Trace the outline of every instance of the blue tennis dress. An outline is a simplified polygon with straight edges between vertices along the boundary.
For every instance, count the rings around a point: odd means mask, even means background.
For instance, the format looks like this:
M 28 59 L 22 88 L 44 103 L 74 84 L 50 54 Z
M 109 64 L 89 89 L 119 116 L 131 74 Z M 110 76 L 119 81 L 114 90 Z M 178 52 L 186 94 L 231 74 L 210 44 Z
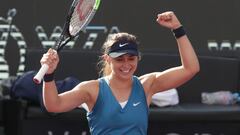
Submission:
M 113 94 L 109 86 L 104 77 L 99 79 L 99 92 L 98 97 L 96 103 L 91 112 L 87 113 L 87 117 L 90 130 L 92 135 L 147 135 L 148 119 L 148 107 L 144 90 L 138 78 L 134 76 L 133 79 L 133 85 L 130 96 L 126 105 L 123 109 Z

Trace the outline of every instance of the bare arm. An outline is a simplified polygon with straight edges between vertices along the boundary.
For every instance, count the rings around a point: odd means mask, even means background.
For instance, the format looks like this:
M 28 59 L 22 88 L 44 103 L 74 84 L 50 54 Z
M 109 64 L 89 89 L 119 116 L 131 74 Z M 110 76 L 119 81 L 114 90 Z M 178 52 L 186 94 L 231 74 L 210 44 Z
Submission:
M 200 69 L 198 59 L 192 46 L 191 43 L 188 38 L 187 35 L 185 35 L 178 38 L 176 39 L 178 46 L 180 56 L 181 60 L 181 64 L 180 66 L 171 68 L 162 72 L 156 72 L 148 74 L 145 75 L 140 77 L 148 95 L 150 97 L 157 92 L 173 88 L 175 88 L 183 84 L 193 77 Z M 158 15 L 157 21 L 159 24 L 172 30 L 180 27 L 182 25 L 181 24 L 173 12 L 169 11 Z
M 58 95 L 58 91 L 54 80 L 47 82 L 44 81 L 43 86 L 43 98 L 44 104 L 46 108 L 49 112 L 65 112 L 70 110 L 82 104 L 83 103 L 90 103 L 91 96 L 90 91 L 92 90 L 96 90 L 97 86 L 97 81 L 91 81 L 83 82 L 78 85 L 73 89 Z M 48 68 L 47 74 L 49 74 L 53 73 L 56 68 L 59 61 L 59 58 L 57 52 L 51 49 L 49 49 L 49 51 L 45 54 L 43 56 L 41 60 L 41 64 L 48 64 L 49 66 L 49 70 Z
M 43 86 L 43 92 L 44 104 L 46 108 L 49 112 L 65 112 L 73 109 L 79 106 L 83 103 L 87 103 L 88 107 L 91 100 L 91 95 L 89 90 L 96 90 L 97 81 L 93 80 L 94 81 L 89 81 L 83 82 L 78 85 L 73 89 L 63 93 L 59 94 L 57 93 L 57 89 L 54 81 L 50 82 L 45 82 Z

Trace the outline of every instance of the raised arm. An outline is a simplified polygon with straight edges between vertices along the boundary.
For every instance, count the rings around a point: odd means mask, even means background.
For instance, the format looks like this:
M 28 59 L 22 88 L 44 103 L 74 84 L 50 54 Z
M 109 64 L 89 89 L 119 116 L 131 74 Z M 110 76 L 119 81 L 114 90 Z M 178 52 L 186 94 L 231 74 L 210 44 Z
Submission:
M 170 29 L 170 30 L 174 31 L 178 47 L 181 60 L 181 64 L 180 66 L 171 68 L 162 72 L 156 72 L 147 74 L 140 77 L 141 80 L 145 88 L 145 90 L 149 96 L 150 97 L 157 92 L 173 88 L 175 88 L 183 84 L 193 77 L 200 69 L 198 59 L 192 46 L 180 22 L 173 12 L 169 11 L 161 14 L 158 14 L 157 19 L 157 21 L 160 25 Z
M 55 82 L 52 77 L 53 73 L 56 68 L 59 61 L 59 59 L 58 55 L 56 51 L 52 49 L 49 49 L 47 53 L 43 55 L 42 59 L 41 60 L 41 64 L 45 63 L 49 65 L 49 68 L 46 75 L 45 76 L 43 84 L 43 98 L 44 104 L 48 112 L 65 112 L 70 110 L 82 104 L 83 103 L 88 103 L 90 100 L 90 94 L 89 90 L 93 89 L 94 90 L 98 87 L 93 87 L 97 85 L 97 81 L 91 81 L 83 82 L 81 83 L 72 90 L 70 90 L 61 94 L 58 94 L 58 91 Z

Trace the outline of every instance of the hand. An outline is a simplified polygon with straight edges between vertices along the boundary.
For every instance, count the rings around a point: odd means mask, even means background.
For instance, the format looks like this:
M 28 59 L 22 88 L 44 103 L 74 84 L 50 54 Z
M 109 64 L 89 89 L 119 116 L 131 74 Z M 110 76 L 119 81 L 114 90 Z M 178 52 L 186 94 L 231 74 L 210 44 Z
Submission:
M 157 15 L 157 22 L 161 25 L 170 29 L 175 29 L 181 26 L 181 25 L 180 21 L 179 21 L 174 13 L 175 12 L 169 11 L 162 13 Z
M 57 51 L 50 48 L 47 53 L 44 54 L 40 61 L 41 65 L 46 64 L 50 67 L 49 68 L 46 74 L 50 74 L 54 72 L 57 66 L 59 61 L 59 57 L 58 56 Z

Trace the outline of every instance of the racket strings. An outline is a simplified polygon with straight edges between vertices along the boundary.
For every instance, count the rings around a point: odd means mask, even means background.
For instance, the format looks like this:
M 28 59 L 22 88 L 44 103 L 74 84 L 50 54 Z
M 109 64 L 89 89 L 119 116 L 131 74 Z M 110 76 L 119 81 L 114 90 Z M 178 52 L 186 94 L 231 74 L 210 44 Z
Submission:
M 86 21 L 89 17 L 89 16 L 91 13 L 93 9 L 95 2 L 95 0 L 79 0 L 79 1 L 73 12 L 70 22 L 70 24 L 69 31 L 71 35 L 76 35 L 84 25 L 86 22 Z

